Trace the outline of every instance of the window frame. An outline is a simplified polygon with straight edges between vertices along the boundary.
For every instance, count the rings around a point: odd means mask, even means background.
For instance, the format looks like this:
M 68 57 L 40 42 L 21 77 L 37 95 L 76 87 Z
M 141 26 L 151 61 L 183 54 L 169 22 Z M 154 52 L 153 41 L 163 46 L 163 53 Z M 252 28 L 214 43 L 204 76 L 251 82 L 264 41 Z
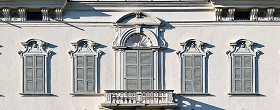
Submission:
M 257 79 L 256 74 L 258 74 L 256 71 L 256 65 L 259 65 L 257 64 L 256 63 L 257 57 L 259 56 L 261 52 L 259 50 L 255 51 L 254 50 L 254 46 L 257 45 L 256 43 L 246 39 L 240 39 L 235 42 L 230 44 L 233 48 L 233 49 L 226 52 L 230 61 L 230 91 L 229 95 L 246 95 L 250 94 L 254 95 L 255 94 L 259 94 L 258 87 L 259 86 L 255 84 L 258 82 L 258 77 Z M 240 92 L 236 92 L 234 88 L 235 86 L 234 81 L 235 69 L 234 65 L 235 63 L 235 56 L 243 56 L 241 57 L 247 56 L 251 56 L 251 71 L 252 69 L 251 76 L 251 92 L 245 92 L 244 87 L 244 82 L 242 82 L 242 91 Z M 242 57 L 241 61 L 243 59 Z M 242 65 L 241 68 L 243 68 Z M 242 76 L 243 78 L 243 73 Z

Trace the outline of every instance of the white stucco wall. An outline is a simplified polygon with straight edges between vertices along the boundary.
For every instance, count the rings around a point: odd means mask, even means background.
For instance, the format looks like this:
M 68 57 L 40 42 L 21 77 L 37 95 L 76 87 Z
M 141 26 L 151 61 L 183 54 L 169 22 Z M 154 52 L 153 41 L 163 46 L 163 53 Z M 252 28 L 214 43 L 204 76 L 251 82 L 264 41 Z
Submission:
M 168 44 L 165 54 L 165 88 L 168 90 L 174 90 L 175 93 L 180 93 L 180 82 L 181 78 L 180 74 L 179 61 L 175 51 L 182 50 L 179 43 L 183 42 L 192 38 L 197 39 L 214 46 L 207 49 L 213 53 L 209 56 L 208 65 L 208 91 L 211 96 L 177 96 L 180 109 L 185 110 L 189 110 L 193 108 L 196 110 L 219 110 L 223 109 L 232 110 L 254 110 L 277 109 L 280 102 L 279 96 L 280 86 L 280 78 L 278 64 L 280 64 L 280 43 L 278 43 L 280 34 L 280 22 L 214 22 L 215 15 L 214 11 L 190 12 L 186 11 L 170 12 L 146 12 L 153 16 L 165 21 L 163 37 Z M 30 23 L 10 22 L 8 23 L 0 22 L 0 53 L 0 68 L 0 96 L 0 108 L 6 108 L 4 110 L 77 110 L 97 110 L 102 102 L 105 100 L 103 96 L 73 96 L 68 93 L 72 93 L 72 61 L 67 51 L 75 49 L 70 43 L 75 42 L 81 39 L 90 39 L 102 45 L 99 49 L 106 53 L 101 56 L 100 69 L 100 90 L 102 94 L 106 90 L 114 90 L 116 85 L 114 84 L 115 80 L 114 71 L 114 51 L 111 47 L 115 38 L 115 31 L 112 23 L 122 16 L 131 12 L 105 12 L 73 11 L 69 10 L 64 12 L 65 23 Z M 40 39 L 54 45 L 48 49 L 56 53 L 51 58 L 51 92 L 55 96 L 32 96 L 24 97 L 18 93 L 22 93 L 22 60 L 17 52 L 25 49 L 20 43 L 32 38 Z M 230 61 L 226 55 L 226 51 L 232 49 L 228 44 L 242 38 L 247 39 L 265 46 L 257 49 L 263 52 L 258 61 L 259 85 L 258 84 L 260 96 L 231 96 L 226 94 L 230 92 Z M 207 21 L 205 22 L 190 22 L 192 21 Z M 183 103 L 188 105 L 186 108 Z

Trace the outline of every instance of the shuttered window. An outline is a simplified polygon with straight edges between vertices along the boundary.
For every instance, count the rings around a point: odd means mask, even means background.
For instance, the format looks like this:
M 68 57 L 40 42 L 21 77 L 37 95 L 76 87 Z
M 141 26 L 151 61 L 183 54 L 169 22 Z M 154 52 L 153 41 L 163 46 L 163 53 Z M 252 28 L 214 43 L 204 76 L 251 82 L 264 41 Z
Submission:
M 152 86 L 153 84 L 153 65 L 152 67 L 153 61 L 152 52 L 149 50 L 126 50 L 125 59 L 125 70 L 126 74 L 125 75 L 125 79 L 126 89 L 129 90 L 150 90 L 154 87 Z
M 95 76 L 95 62 L 94 55 L 77 55 L 75 58 L 75 65 L 74 63 L 75 69 L 75 76 L 74 74 L 75 80 L 75 93 L 91 93 L 95 92 L 95 82 L 94 84 Z
M 45 60 L 44 55 L 27 55 L 25 56 L 24 67 L 24 89 L 25 87 L 24 92 L 27 93 L 43 93 L 47 92 L 45 90 Z
M 234 55 L 233 60 L 233 68 L 232 83 L 232 87 L 233 93 L 251 93 L 253 92 L 252 87 L 253 87 L 252 78 L 253 74 L 252 63 L 252 55 Z
M 187 55 L 183 57 L 183 76 L 183 82 L 182 86 L 184 94 L 185 93 L 201 93 L 203 92 L 203 88 L 202 73 L 203 73 L 202 70 L 203 70 L 202 67 L 202 55 Z

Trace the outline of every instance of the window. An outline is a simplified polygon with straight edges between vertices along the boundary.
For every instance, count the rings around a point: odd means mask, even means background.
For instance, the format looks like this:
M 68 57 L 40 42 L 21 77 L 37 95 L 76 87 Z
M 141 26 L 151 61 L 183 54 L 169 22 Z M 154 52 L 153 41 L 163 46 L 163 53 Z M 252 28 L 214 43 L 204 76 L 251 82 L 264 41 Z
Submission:
M 182 52 L 180 50 L 177 54 L 180 56 L 181 64 L 181 88 L 181 92 L 184 93 L 190 94 L 195 93 L 206 93 L 205 86 L 205 73 L 205 60 L 207 53 L 202 50 L 202 46 L 206 45 L 203 42 L 193 39 L 188 40 L 188 41 L 181 43 L 181 47 L 182 45 L 184 49 Z
M 126 50 L 125 66 L 126 72 L 125 82 L 126 86 L 125 86 L 127 90 L 150 90 L 154 87 L 152 85 L 153 79 L 153 68 L 152 64 L 153 61 L 152 54 L 151 50 Z
M 234 14 L 234 20 L 250 20 L 250 10 L 236 10 Z
M 259 50 L 258 52 L 254 52 L 253 47 L 254 46 L 257 44 L 253 42 L 245 39 L 241 39 L 234 43 L 231 43 L 231 46 L 233 46 L 233 50 L 227 52 L 231 60 L 231 94 L 246 94 L 257 93 L 256 76 L 255 65 L 257 65 L 255 62 L 257 53 L 259 53 Z
M 73 78 L 73 89 L 74 95 L 77 94 L 86 94 L 97 93 L 97 61 L 98 53 L 94 50 L 95 48 L 98 44 L 92 41 L 86 39 L 82 39 L 75 43 L 71 43 L 76 47 L 76 50 L 75 51 L 71 51 L 69 52 L 73 58 L 73 67 L 74 71 Z
M 23 60 L 23 93 L 21 94 L 44 94 L 49 93 L 48 88 L 47 90 L 48 83 L 47 79 L 48 74 L 47 67 L 47 58 L 49 54 L 47 54 L 51 51 L 45 51 L 46 47 L 48 43 L 45 42 L 37 39 L 31 39 L 26 42 L 23 42 L 22 44 L 26 49 L 25 51 L 21 51 L 18 53 L 22 56 Z
M 42 12 L 27 12 L 27 20 L 34 21 L 42 21 L 43 17 L 43 16 Z

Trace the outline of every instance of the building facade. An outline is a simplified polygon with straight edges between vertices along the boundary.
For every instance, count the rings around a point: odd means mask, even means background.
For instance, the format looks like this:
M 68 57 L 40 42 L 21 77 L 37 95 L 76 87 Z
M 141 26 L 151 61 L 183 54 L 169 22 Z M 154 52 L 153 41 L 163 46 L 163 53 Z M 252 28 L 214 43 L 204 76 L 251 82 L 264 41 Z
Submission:
M 99 0 L 0 0 L 0 94 L 0 109 L 6 110 L 135 110 L 249 110 L 278 109 L 280 90 L 280 70 L 278 66 L 280 59 L 280 31 L 280 1 L 276 0 L 171 0 L 115 0 L 111 1 Z

